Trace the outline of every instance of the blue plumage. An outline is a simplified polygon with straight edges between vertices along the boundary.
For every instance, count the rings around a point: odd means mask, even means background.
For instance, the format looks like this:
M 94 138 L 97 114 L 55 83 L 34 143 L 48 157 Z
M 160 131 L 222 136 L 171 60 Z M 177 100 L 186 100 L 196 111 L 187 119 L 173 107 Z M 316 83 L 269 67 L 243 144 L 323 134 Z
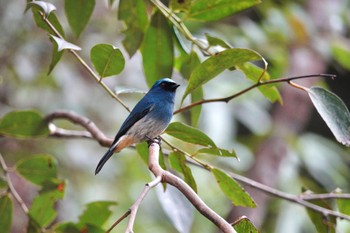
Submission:
M 100 171 L 107 160 L 116 152 L 118 152 L 124 148 L 131 145 L 148 139 L 157 137 L 164 131 L 170 122 L 173 114 L 175 93 L 179 85 L 169 78 L 164 78 L 155 82 L 151 89 L 149 91 L 136 105 L 122 125 L 109 149 L 102 158 L 96 168 L 95 173 L 96 174 Z

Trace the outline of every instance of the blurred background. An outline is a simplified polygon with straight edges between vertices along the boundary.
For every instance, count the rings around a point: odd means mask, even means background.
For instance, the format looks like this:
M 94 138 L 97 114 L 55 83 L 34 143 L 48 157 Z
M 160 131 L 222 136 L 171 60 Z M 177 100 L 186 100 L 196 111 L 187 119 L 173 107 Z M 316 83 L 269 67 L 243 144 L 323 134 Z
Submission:
M 307 94 L 282 83 L 279 87 L 284 103 L 269 103 L 258 90 L 254 90 L 228 103 L 212 103 L 204 105 L 198 127 L 209 135 L 219 146 L 236 151 L 240 161 L 234 159 L 203 157 L 207 161 L 230 171 L 244 175 L 257 181 L 292 194 L 300 194 L 304 188 L 316 192 L 330 192 L 339 187 L 345 192 L 350 192 L 350 150 L 337 142 L 313 106 Z M 204 32 L 224 39 L 235 47 L 251 48 L 260 53 L 269 63 L 268 71 L 272 78 L 323 73 L 337 74 L 335 80 L 309 79 L 297 82 L 307 87 L 317 85 L 325 87 L 335 93 L 350 107 L 350 0 L 320 0 L 278 1 L 266 0 L 257 6 L 221 21 L 207 24 L 194 23 L 187 25 L 196 37 L 204 39 Z M 35 25 L 31 12 L 24 13 L 26 1 L 0 1 L 0 116 L 15 109 L 36 109 L 44 115 L 57 110 L 72 110 L 91 119 L 106 135 L 113 137 L 128 113 L 95 82 L 71 54 L 67 53 L 48 77 L 47 72 L 51 59 L 52 45 L 47 34 Z M 57 204 L 59 221 L 75 221 L 88 202 L 99 200 L 111 200 L 119 203 L 113 209 L 113 215 L 106 228 L 127 211 L 151 177 L 147 167 L 134 149 L 127 149 L 113 158 L 98 176 L 93 175 L 96 165 L 106 149 L 93 140 L 48 138 L 29 140 L 0 138 L 0 152 L 10 166 L 24 157 L 40 154 L 51 154 L 57 159 L 59 166 L 59 176 L 67 181 L 66 197 Z M 317 232 L 303 207 L 264 194 L 260 191 L 245 187 L 259 205 L 254 209 L 233 207 L 229 200 L 223 195 L 211 174 L 198 168 L 192 167 L 198 186 L 198 193 L 209 206 L 232 222 L 240 216 L 246 215 L 261 232 L 281 232 L 288 233 Z M 97 1 L 91 20 L 78 40 L 70 32 L 63 8 L 63 1 L 53 0 L 53 4 L 57 7 L 56 13 L 66 32 L 67 39 L 82 48 L 81 55 L 90 65 L 89 52 L 96 43 L 109 43 L 121 48 L 126 59 L 126 67 L 120 75 L 104 79 L 108 86 L 116 91 L 128 88 L 148 91 L 142 67 L 142 57 L 138 51 L 131 59 L 121 46 L 123 26 L 117 19 L 117 4 L 110 9 L 106 1 Z M 156 191 L 151 191 L 142 204 L 136 219 L 135 232 L 177 232 L 162 209 Z M 242 89 L 250 84 L 239 71 L 227 71 L 204 86 L 205 99 L 226 96 Z M 28 205 L 37 192 L 37 188 L 12 173 L 15 185 Z M 195 211 L 190 232 L 216 232 L 215 226 Z M 26 218 L 17 206 L 12 232 L 25 232 Z M 187 84 L 178 71 L 174 71 L 173 79 L 182 84 L 177 95 L 176 110 Z M 131 108 L 143 95 L 142 94 L 121 94 L 122 98 Z M 350 223 L 338 219 L 338 232 L 350 232 Z M 56 121 L 57 125 L 66 128 L 78 128 L 65 121 Z M 189 120 L 186 114 L 178 115 L 174 119 L 185 123 Z M 114 232 L 124 231 L 126 224 L 124 220 Z

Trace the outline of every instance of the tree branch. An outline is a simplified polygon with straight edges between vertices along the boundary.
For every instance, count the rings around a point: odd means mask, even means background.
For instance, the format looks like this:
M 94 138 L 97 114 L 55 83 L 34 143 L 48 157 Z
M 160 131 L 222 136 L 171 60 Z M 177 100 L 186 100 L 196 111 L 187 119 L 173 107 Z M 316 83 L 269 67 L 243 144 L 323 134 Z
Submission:
M 18 193 L 13 185 L 11 180 L 10 177 L 9 173 L 9 169 L 6 164 L 4 159 L 3 158 L 2 154 L 0 152 L 0 164 L 1 166 L 4 171 L 6 178 L 8 186 L 10 192 L 14 198 L 18 203 L 25 214 L 28 215 L 29 211 L 29 209 L 26 205 L 21 197 Z
M 63 110 L 61 111 L 57 111 L 50 114 L 46 116 L 44 122 L 49 123 L 56 119 L 65 119 L 75 124 L 77 124 L 85 128 L 88 131 L 74 131 L 57 128 L 54 124 L 49 124 L 50 136 L 59 137 L 73 137 L 92 138 L 99 142 L 100 146 L 109 147 L 113 140 L 105 136 L 103 132 L 89 119 L 83 116 L 79 115 L 72 111 L 67 111 Z
M 292 77 L 282 78 L 264 81 L 261 81 L 261 80 L 254 84 L 230 96 L 221 98 L 208 99 L 204 99 L 190 104 L 175 111 L 174 114 L 176 114 L 187 110 L 196 106 L 201 105 L 206 103 L 219 102 L 226 102 L 226 103 L 239 96 L 240 96 L 249 91 L 260 86 L 273 84 L 278 83 L 286 82 L 290 84 L 294 87 L 295 83 L 290 82 L 293 80 L 315 77 L 319 77 L 334 78 L 336 77 L 336 75 L 330 74 L 313 74 L 311 75 L 298 76 Z
M 232 226 L 224 219 L 207 206 L 200 198 L 191 188 L 190 186 L 178 177 L 167 171 L 162 169 L 159 164 L 159 145 L 156 143 L 152 143 L 149 147 L 149 168 L 153 174 L 157 177 L 161 176 L 162 181 L 175 187 L 186 196 L 186 197 L 192 204 L 200 213 L 211 221 L 223 232 L 229 232 L 234 233 L 236 232 Z
M 328 215 L 345 219 L 350 221 L 350 216 L 342 214 L 338 212 L 323 208 L 308 202 L 308 200 L 323 199 L 350 199 L 350 194 L 331 193 L 323 194 L 307 194 L 295 195 L 286 193 L 250 179 L 233 173 L 228 172 L 233 178 L 241 182 L 266 193 L 303 206 L 312 209 L 325 215 Z M 66 119 L 85 128 L 88 131 L 73 131 L 50 127 L 50 136 L 61 137 L 76 137 L 96 139 L 102 146 L 108 147 L 112 144 L 112 139 L 106 137 L 100 129 L 90 120 L 71 111 L 58 111 L 50 114 L 45 117 L 46 122 L 50 122 L 56 119 Z M 156 177 L 160 174 L 162 177 L 162 181 L 170 184 L 174 186 L 184 193 L 190 196 L 192 195 L 186 188 L 182 191 L 183 185 L 188 185 L 179 178 L 168 172 L 161 169 L 156 161 L 158 160 L 149 161 L 150 169 Z M 187 161 L 192 164 L 207 170 L 210 170 L 210 166 L 187 159 Z M 151 155 L 149 159 L 153 158 Z M 174 147 L 170 144 L 171 147 Z

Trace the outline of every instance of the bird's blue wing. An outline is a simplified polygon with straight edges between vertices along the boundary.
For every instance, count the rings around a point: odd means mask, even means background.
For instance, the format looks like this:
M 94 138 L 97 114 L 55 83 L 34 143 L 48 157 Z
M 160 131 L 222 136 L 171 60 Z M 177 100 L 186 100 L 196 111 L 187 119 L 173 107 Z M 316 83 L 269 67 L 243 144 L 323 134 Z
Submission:
M 152 103 L 145 103 L 139 102 L 132 111 L 126 119 L 122 125 L 119 131 L 116 136 L 114 142 L 111 144 L 113 145 L 118 141 L 120 137 L 124 135 L 136 122 L 140 120 L 146 115 L 154 108 L 154 104 Z

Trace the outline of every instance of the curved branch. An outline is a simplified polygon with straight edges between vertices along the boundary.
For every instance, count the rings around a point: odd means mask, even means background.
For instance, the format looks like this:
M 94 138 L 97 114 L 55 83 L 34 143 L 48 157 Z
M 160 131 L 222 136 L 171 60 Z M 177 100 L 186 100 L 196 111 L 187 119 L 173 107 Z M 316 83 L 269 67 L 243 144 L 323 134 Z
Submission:
M 61 110 L 63 111 L 57 111 L 50 114 L 45 117 L 44 122 L 49 123 L 56 119 L 65 119 L 75 124 L 77 124 L 85 128 L 88 131 L 75 131 L 67 130 L 59 128 L 52 124 L 49 125 L 50 132 L 50 136 L 63 137 L 73 137 L 92 138 L 99 142 L 100 146 L 109 147 L 112 143 L 112 139 L 105 136 L 103 132 L 89 119 L 83 116 L 79 115 L 72 111 L 67 111 Z
M 159 152 L 160 146 L 154 142 L 149 145 L 149 168 L 156 177 L 160 176 L 162 179 L 162 181 L 175 187 L 186 196 L 186 197 L 199 212 L 204 216 L 214 223 L 222 232 L 227 233 L 237 233 L 234 229 L 228 222 L 215 212 L 206 205 L 200 198 L 192 189 L 188 184 L 178 177 L 167 171 L 162 169 L 159 164 Z

